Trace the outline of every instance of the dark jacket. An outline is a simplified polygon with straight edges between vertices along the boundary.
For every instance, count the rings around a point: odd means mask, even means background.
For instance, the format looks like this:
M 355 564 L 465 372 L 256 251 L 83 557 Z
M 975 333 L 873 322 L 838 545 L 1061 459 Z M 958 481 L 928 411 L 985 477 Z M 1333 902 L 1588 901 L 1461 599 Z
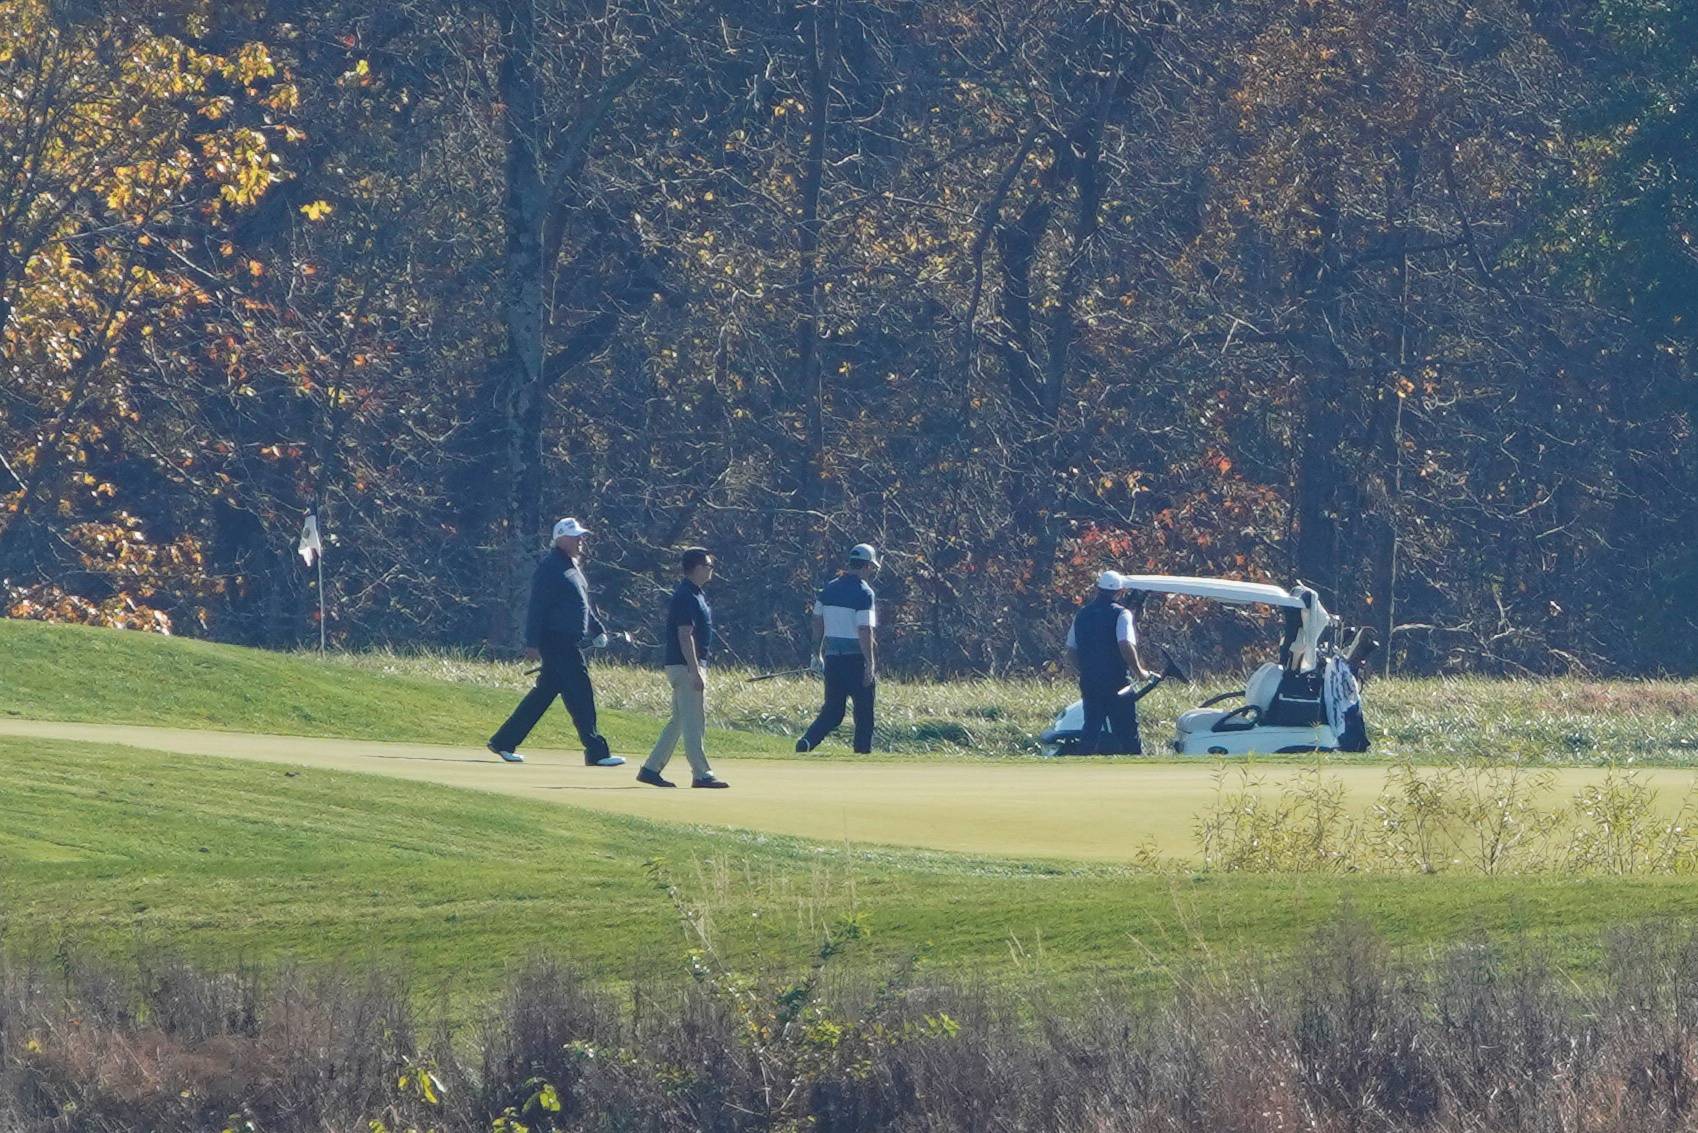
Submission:
M 604 632 L 605 628 L 594 611 L 588 595 L 587 579 L 570 556 L 554 547 L 539 563 L 534 573 L 526 622 L 525 645 L 545 651 L 575 647 Z
M 1079 660 L 1079 682 L 1082 689 L 1094 691 L 1117 690 L 1124 686 L 1129 674 L 1127 662 L 1121 654 L 1117 631 L 1119 620 L 1125 611 L 1119 604 L 1109 599 L 1099 597 L 1082 606 L 1076 615 L 1074 626 L 1075 646 Z

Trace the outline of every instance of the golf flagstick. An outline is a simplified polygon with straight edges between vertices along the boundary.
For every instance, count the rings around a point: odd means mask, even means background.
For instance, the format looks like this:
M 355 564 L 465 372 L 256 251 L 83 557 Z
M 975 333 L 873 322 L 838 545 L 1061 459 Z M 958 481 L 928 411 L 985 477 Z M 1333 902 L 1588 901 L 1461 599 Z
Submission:
M 298 543 L 297 551 L 308 565 L 316 565 L 319 611 L 320 617 L 319 622 L 320 654 L 324 655 L 326 640 L 325 604 L 323 576 L 323 546 L 314 510 L 307 513 Z

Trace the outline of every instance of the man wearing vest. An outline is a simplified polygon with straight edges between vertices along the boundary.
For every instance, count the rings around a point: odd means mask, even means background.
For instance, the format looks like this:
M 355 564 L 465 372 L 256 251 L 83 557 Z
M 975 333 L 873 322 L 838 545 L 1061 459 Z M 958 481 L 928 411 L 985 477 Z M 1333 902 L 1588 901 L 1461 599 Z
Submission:
M 845 568 L 819 592 L 813 611 L 813 629 L 819 651 L 813 666 L 824 675 L 824 705 L 812 725 L 796 743 L 795 751 L 803 753 L 813 750 L 843 722 L 847 701 L 853 701 L 854 752 L 871 753 L 876 682 L 876 598 L 868 582 L 881 567 L 875 547 L 864 543 L 851 548 Z
M 714 560 L 704 548 L 690 548 L 683 553 L 680 564 L 683 575 L 668 604 L 664 637 L 665 670 L 672 692 L 672 716 L 636 778 L 640 783 L 668 789 L 677 785 L 661 776 L 681 737 L 692 773 L 693 788 L 727 788 L 729 784 L 715 775 L 704 753 L 706 670 L 713 643 L 713 619 L 704 588 L 714 575 Z
M 1127 585 L 1116 571 L 1105 571 L 1098 577 L 1096 595 L 1077 612 L 1067 639 L 1068 656 L 1078 675 L 1084 714 L 1079 750 L 1081 754 L 1141 754 L 1135 700 L 1121 694 L 1133 670 L 1148 678 L 1137 655 L 1135 629 L 1131 612 L 1119 603 Z
M 607 645 L 607 632 L 589 600 L 587 580 L 579 564 L 586 529 L 570 516 L 554 525 L 551 549 L 534 571 L 525 632 L 525 657 L 542 663 L 536 684 L 486 746 L 509 764 L 524 762 L 517 750 L 557 695 L 565 704 L 585 750 L 587 766 L 619 766 L 626 760 L 611 753 L 607 741 L 598 733 L 595 698 L 583 652 L 585 644 Z

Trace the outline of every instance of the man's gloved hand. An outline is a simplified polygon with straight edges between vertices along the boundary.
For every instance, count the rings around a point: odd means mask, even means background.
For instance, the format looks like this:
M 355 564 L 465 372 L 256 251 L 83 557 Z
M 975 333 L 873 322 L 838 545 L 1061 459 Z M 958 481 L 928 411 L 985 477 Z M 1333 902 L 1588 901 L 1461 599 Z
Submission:
M 823 675 L 825 671 L 825 661 L 823 655 L 817 655 L 813 659 L 809 667 L 812 672 Z
M 592 645 L 596 648 L 606 648 L 609 644 L 609 635 L 604 632 L 597 635 L 593 640 Z

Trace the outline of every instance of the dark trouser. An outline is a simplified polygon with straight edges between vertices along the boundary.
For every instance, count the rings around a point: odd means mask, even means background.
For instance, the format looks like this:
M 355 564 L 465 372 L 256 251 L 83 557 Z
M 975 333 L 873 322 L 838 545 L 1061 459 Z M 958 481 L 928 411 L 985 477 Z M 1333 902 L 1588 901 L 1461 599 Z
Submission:
M 576 646 L 549 648 L 543 652 L 541 668 L 534 687 L 524 697 L 508 719 L 490 740 L 491 746 L 501 751 L 514 751 L 526 738 L 556 697 L 560 697 L 571 717 L 587 756 L 598 758 L 608 755 L 608 743 L 597 733 L 597 715 L 594 694 L 582 649 Z
M 871 753 L 876 683 L 865 683 L 865 658 L 859 654 L 835 654 L 826 656 L 824 677 L 825 697 L 822 709 L 803 737 L 809 748 L 816 747 L 843 722 L 847 700 L 853 700 L 854 741 L 853 748 L 856 753 Z
M 1119 689 L 1125 687 L 1123 680 L 1108 688 L 1099 686 L 1081 687 L 1084 717 L 1079 748 L 1080 754 L 1142 754 L 1139 736 L 1136 703 L 1131 697 L 1118 695 Z

